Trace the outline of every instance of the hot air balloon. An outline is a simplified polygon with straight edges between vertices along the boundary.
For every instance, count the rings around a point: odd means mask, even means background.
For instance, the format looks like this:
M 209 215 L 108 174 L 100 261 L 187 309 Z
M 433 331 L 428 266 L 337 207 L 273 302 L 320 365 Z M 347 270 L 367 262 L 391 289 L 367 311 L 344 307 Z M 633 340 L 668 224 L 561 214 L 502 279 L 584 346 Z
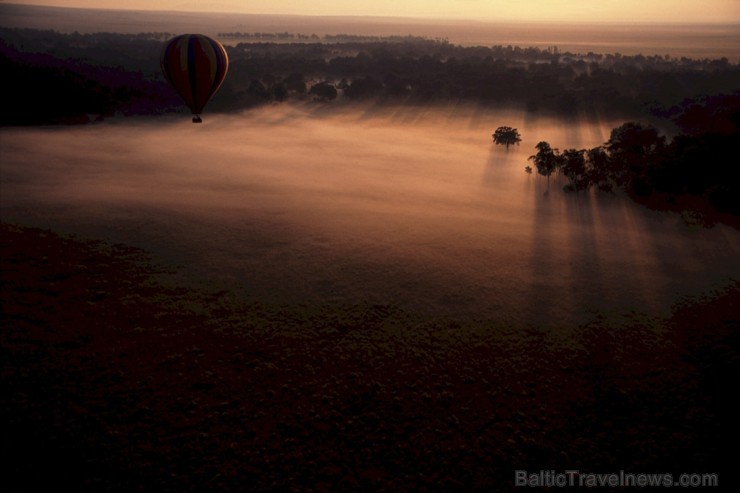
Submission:
M 216 92 L 225 78 L 228 67 L 228 56 L 223 46 L 217 41 L 207 36 L 199 34 L 186 34 L 177 36 L 169 41 L 164 48 L 161 55 L 161 67 L 164 75 L 193 113 L 193 124 L 202 122 L 200 116 L 204 107 Z

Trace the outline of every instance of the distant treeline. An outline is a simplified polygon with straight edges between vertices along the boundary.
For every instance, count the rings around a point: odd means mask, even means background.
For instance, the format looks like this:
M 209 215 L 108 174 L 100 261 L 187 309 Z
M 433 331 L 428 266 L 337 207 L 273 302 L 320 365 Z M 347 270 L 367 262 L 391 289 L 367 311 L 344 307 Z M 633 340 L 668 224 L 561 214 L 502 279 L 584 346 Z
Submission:
M 414 42 L 282 44 L 272 43 L 241 43 L 229 50 L 234 75 L 225 86 L 242 105 L 255 104 L 261 101 L 303 95 L 302 91 L 286 93 L 281 85 L 288 76 L 303 75 L 309 86 L 320 82 L 337 88 L 337 98 L 424 102 L 466 100 L 493 104 L 519 102 L 529 109 L 570 115 L 581 110 L 597 110 L 608 113 L 634 114 L 660 110 L 678 103 L 686 98 L 704 94 L 728 93 L 740 88 L 740 67 L 725 60 L 696 60 L 658 56 L 633 56 L 561 53 L 556 49 L 523 48 L 511 46 L 461 47 L 430 40 L 426 43 Z
M 0 69 L 4 77 L 4 89 L 9 96 L 0 109 L 0 125 L 24 125 L 62 123 L 81 123 L 115 114 L 151 114 L 164 112 L 168 108 L 176 107 L 180 102 L 161 75 L 159 65 L 159 52 L 163 42 L 152 39 L 153 34 L 168 40 L 167 33 L 148 33 L 141 35 L 128 35 L 105 33 L 92 35 L 74 34 L 64 35 L 50 31 L 0 29 Z
M 309 35 L 303 34 L 297 34 L 286 32 L 276 32 L 272 33 L 264 32 L 240 32 L 219 32 L 217 36 L 220 39 L 244 39 L 267 40 L 313 40 L 317 41 L 321 39 L 318 35 L 314 34 Z
M 688 98 L 737 92 L 740 88 L 740 67 L 724 58 L 713 60 L 654 56 L 560 52 L 556 47 L 542 48 L 513 46 L 461 47 L 445 41 L 408 36 L 372 38 L 344 34 L 324 37 L 324 42 L 249 42 L 226 47 L 230 60 L 229 76 L 207 109 L 213 111 L 237 111 L 256 105 L 293 99 L 340 100 L 368 100 L 418 104 L 469 101 L 487 105 L 520 104 L 529 110 L 567 116 L 583 111 L 630 116 L 663 113 Z M 0 110 L 0 124 L 27 124 L 84 119 L 85 115 L 160 113 L 183 106 L 166 83 L 159 69 L 159 54 L 170 33 L 160 32 L 133 35 L 109 33 L 86 34 L 0 28 L 0 63 L 14 98 Z M 291 33 L 276 33 L 290 40 Z
M 333 43 L 346 42 L 387 42 L 391 43 L 406 42 L 429 42 L 428 38 L 410 35 L 404 36 L 393 35 L 389 36 L 356 35 L 352 34 L 327 34 L 320 36 L 314 33 L 309 35 L 307 34 L 284 32 L 238 32 L 219 32 L 217 36 L 220 39 L 228 39 L 270 41 L 310 41 L 317 42 L 321 41 Z M 448 42 L 445 37 L 434 40 L 438 42 Z

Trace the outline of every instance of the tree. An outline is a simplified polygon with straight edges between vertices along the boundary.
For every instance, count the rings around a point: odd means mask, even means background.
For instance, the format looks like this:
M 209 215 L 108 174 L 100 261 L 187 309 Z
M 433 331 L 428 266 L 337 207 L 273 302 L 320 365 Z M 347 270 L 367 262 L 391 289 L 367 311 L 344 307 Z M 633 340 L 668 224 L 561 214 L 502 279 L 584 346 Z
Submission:
M 289 92 L 284 83 L 279 83 L 274 85 L 271 89 L 273 96 L 276 101 L 281 102 L 287 99 L 289 95 Z
M 548 187 L 549 189 L 549 178 L 552 173 L 561 166 L 562 158 L 557 149 L 551 148 L 550 144 L 544 141 L 540 141 L 535 147 L 538 151 L 537 154 L 531 156 L 527 159 L 534 162 L 539 174 L 548 178 Z
M 365 77 L 363 78 L 355 79 L 346 89 L 344 93 L 346 96 L 352 99 L 360 99 L 374 97 L 382 93 L 383 88 L 383 84 L 379 81 L 371 77 Z
M 647 171 L 657 163 L 665 147 L 665 137 L 660 136 L 657 129 L 651 126 L 633 122 L 628 122 L 612 130 L 610 137 L 605 146 L 614 164 L 612 171 L 614 179 L 619 185 L 626 186 L 639 195 L 649 195 L 653 189 Z
M 288 91 L 294 92 L 300 95 L 304 95 L 307 91 L 307 87 L 306 83 L 305 78 L 302 74 L 298 73 L 291 73 L 283 82 L 283 83 Z
M 331 84 L 327 82 L 321 82 L 312 86 L 309 93 L 319 100 L 328 101 L 333 100 L 337 98 L 337 91 L 335 87 Z
M 579 150 L 573 149 L 566 149 L 562 155 L 562 172 L 568 178 L 570 183 L 564 187 L 566 191 L 575 191 L 588 190 L 592 184 L 590 171 L 587 165 L 587 151 L 583 149 Z
M 665 137 L 660 136 L 657 129 L 650 125 L 644 125 L 640 123 L 628 122 L 616 128 L 611 131 L 610 138 L 606 145 L 607 150 L 613 155 L 620 154 L 624 154 L 631 158 L 639 159 L 652 154 L 662 149 L 665 144 Z
M 247 93 L 251 96 L 256 100 L 260 101 L 264 101 L 270 99 L 270 93 L 265 86 L 261 81 L 256 79 L 252 79 L 247 89 Z
M 596 185 L 599 190 L 610 192 L 613 190 L 611 179 L 613 174 L 612 169 L 612 160 L 603 146 L 598 146 L 586 151 L 589 167 L 589 171 L 591 184 Z
M 509 146 L 514 144 L 519 145 L 522 139 L 517 129 L 506 126 L 498 127 L 492 135 L 493 140 L 496 145 L 506 145 L 508 151 Z

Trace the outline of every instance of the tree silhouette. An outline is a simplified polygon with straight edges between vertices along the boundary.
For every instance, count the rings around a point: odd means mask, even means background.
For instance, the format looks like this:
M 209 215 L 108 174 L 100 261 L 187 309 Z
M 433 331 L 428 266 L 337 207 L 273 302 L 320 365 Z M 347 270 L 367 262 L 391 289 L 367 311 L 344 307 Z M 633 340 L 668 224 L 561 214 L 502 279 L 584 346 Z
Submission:
M 614 162 L 611 158 L 606 150 L 603 146 L 598 146 L 591 149 L 585 150 L 589 167 L 589 177 L 591 184 L 597 186 L 600 191 L 613 192 L 613 185 L 612 181 Z
M 328 82 L 319 82 L 311 87 L 309 94 L 313 95 L 315 99 L 326 101 L 335 100 L 337 97 L 337 92 L 336 87 Z
M 492 135 L 493 140 L 496 145 L 505 145 L 508 151 L 509 146 L 514 144 L 518 145 L 522 139 L 517 129 L 510 127 L 506 126 L 498 127 Z
M 548 188 L 549 190 L 549 178 L 552 173 L 561 166 L 562 157 L 559 153 L 557 149 L 553 149 L 548 142 L 541 141 L 534 147 L 538 150 L 537 154 L 531 156 L 527 159 L 533 161 L 539 174 L 548 178 Z
M 284 79 L 283 83 L 288 91 L 294 92 L 300 95 L 306 94 L 307 90 L 307 86 L 304 75 L 297 73 L 293 73 Z
M 370 98 L 380 95 L 383 89 L 383 84 L 379 81 L 371 77 L 355 79 L 347 88 L 345 91 L 346 96 L 352 99 L 357 99 Z
M 647 156 L 661 150 L 665 143 L 665 137 L 660 136 L 657 129 L 652 126 L 634 122 L 627 122 L 616 128 L 611 131 L 610 138 L 606 144 L 607 150 L 613 155 L 621 155 L 630 160 L 641 160 Z
M 575 191 L 588 190 L 592 184 L 591 179 L 590 167 L 587 158 L 587 151 L 583 149 L 579 150 L 573 149 L 566 149 L 562 155 L 562 172 L 569 180 L 569 184 L 565 186 L 566 191 Z
M 612 174 L 615 181 L 622 186 L 626 186 L 639 195 L 650 195 L 652 187 L 648 174 L 648 170 L 654 167 L 663 153 L 665 145 L 665 137 L 660 136 L 658 130 L 652 126 L 634 122 L 627 122 L 611 131 L 610 139 L 606 142 L 605 146 L 615 165 L 612 170 Z

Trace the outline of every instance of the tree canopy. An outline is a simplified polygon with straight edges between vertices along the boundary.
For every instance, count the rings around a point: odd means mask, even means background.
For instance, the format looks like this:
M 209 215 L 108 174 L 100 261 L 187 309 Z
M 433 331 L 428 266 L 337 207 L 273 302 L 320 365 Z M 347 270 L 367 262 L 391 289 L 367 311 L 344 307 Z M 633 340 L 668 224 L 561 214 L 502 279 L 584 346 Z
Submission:
M 506 126 L 498 127 L 492 135 L 493 140 L 496 145 L 505 145 L 508 151 L 509 145 L 519 145 L 522 139 L 517 129 L 510 127 Z
M 550 175 L 561 166 L 561 157 L 558 150 L 552 148 L 548 142 L 541 141 L 534 147 L 538 150 L 537 154 L 531 156 L 527 159 L 533 161 L 539 174 L 548 178 L 548 184 Z

